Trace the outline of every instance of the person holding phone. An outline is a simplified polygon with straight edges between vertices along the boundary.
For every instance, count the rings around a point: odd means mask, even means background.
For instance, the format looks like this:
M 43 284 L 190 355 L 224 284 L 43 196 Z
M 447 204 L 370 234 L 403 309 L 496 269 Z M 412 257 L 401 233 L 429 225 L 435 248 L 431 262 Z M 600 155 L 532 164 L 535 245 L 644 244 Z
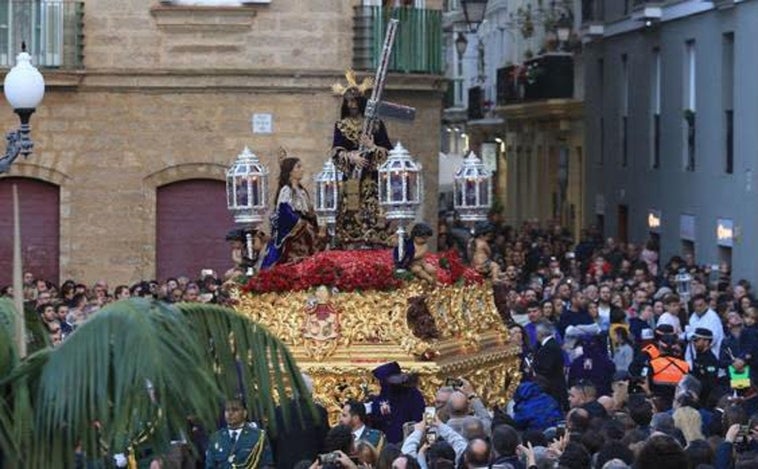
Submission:
M 456 432 L 449 426 L 441 422 L 436 414 L 430 424 L 427 424 L 426 418 L 422 419 L 414 425 L 414 430 L 404 441 L 401 450 L 402 453 L 418 460 L 425 459 L 423 466 L 427 466 L 430 461 L 426 461 L 425 455 L 429 447 L 437 442 L 430 443 L 427 435 L 431 432 L 436 435 L 436 439 L 442 439 L 450 445 L 455 452 L 455 460 L 458 461 L 465 451 L 468 443 L 461 435 Z M 432 415 L 428 413 L 424 417 Z

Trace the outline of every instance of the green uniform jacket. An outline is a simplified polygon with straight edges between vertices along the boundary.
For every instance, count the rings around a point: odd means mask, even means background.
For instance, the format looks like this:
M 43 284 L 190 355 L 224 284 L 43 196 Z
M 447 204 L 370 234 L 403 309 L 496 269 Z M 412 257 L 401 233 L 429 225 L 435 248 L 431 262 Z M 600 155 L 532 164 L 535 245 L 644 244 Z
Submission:
M 216 432 L 210 437 L 205 457 L 205 469 L 235 469 L 239 468 L 250 469 L 256 469 L 268 466 L 274 467 L 272 451 L 264 431 L 246 424 L 242 429 L 236 443 L 233 443 L 228 429 L 224 428 Z

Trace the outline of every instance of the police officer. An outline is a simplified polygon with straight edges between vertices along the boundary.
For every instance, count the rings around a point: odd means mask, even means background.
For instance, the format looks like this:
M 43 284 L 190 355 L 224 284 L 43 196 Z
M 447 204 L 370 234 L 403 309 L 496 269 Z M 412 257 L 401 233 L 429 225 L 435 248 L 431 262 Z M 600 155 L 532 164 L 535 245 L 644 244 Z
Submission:
M 265 432 L 254 424 L 247 422 L 247 412 L 241 400 L 233 399 L 226 402 L 224 415 L 228 426 L 214 433 L 210 438 L 205 457 L 206 461 L 205 465 L 206 469 L 235 469 L 240 468 L 251 469 L 274 468 L 273 455 Z
M 665 399 L 668 406 L 673 400 L 677 384 L 689 373 L 690 369 L 688 363 L 681 358 L 682 352 L 677 336 L 674 332 L 672 326 L 665 324 L 659 326 L 656 331 L 658 338 L 657 344 L 658 356 L 650 359 L 649 367 L 650 385 L 650 393 L 654 395 Z
M 710 329 L 703 327 L 695 328 L 690 344 L 692 359 L 692 369 L 691 374 L 702 383 L 701 402 L 707 403 L 711 394 L 725 388 L 725 369 L 729 366 L 729 361 L 727 357 L 717 357 L 712 349 L 714 334 Z

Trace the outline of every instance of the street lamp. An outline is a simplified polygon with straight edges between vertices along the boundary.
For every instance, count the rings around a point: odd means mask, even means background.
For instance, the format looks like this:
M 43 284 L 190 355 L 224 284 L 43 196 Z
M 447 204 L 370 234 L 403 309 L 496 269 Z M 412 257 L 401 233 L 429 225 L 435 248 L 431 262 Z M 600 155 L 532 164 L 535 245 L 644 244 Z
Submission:
M 464 14 L 465 20 L 472 32 L 476 31 L 478 25 L 482 23 L 484 19 L 487 3 L 488 0 L 461 0 Z
M 30 128 L 29 124 L 30 118 L 43 98 L 45 89 L 44 77 L 31 63 L 31 57 L 26 51 L 25 43 L 22 43 L 22 50 L 16 58 L 16 64 L 7 74 L 4 81 L 4 93 L 7 100 L 18 114 L 21 124 L 18 129 L 10 132 L 6 135 L 6 154 L 0 158 L 0 174 L 8 172 L 11 165 L 20 154 L 26 158 L 32 151 L 33 143 L 30 137 Z
M 573 24 L 571 19 L 567 14 L 562 14 L 556 23 L 556 31 L 557 37 L 561 45 L 564 45 L 568 40 L 570 36 L 571 31 Z

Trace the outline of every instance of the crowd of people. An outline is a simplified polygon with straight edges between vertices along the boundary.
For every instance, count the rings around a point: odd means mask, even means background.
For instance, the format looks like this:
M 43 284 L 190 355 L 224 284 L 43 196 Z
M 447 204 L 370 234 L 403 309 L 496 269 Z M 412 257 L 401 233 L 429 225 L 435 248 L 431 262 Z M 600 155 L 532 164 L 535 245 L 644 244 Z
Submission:
M 117 285 L 112 290 L 106 280 L 98 280 L 91 286 L 68 279 L 59 286 L 46 279 L 36 278 L 32 272 L 25 272 L 23 278 L 23 295 L 27 318 L 34 318 L 33 324 L 41 324 L 50 345 L 56 346 L 86 320 L 106 305 L 115 301 L 132 297 L 149 297 L 170 303 L 181 302 L 200 302 L 226 305 L 230 303 L 230 289 L 234 282 L 233 278 L 235 274 L 243 275 L 238 269 L 232 269 L 221 279 L 214 271 L 203 271 L 198 279 L 192 281 L 187 275 L 167 279 L 161 282 L 154 280 L 139 281 L 131 285 Z M 0 297 L 12 298 L 14 293 L 12 286 L 6 286 L 0 289 Z M 46 344 L 29 344 L 33 346 L 43 346 Z
M 728 265 L 699 266 L 691 255 L 674 256 L 663 263 L 654 238 L 642 246 L 602 238 L 588 229 L 577 244 L 561 227 L 542 228 L 530 222 L 517 229 L 501 226 L 496 219 L 477 225 L 471 234 L 464 228 L 442 222 L 439 230 L 438 249 L 456 249 L 482 274 L 492 279 L 496 304 L 513 343 L 520 345 L 521 380 L 507 405 L 484 404 L 466 377 L 451 377 L 427 406 L 402 393 L 414 388 L 413 378 L 394 379 L 395 395 L 377 404 L 377 399 L 345 403 L 339 425 L 330 429 L 316 454 L 296 453 L 281 467 L 464 468 L 707 468 L 758 467 L 758 394 L 756 388 L 758 333 L 756 304 L 749 281 L 732 282 Z
M 437 250 L 456 249 L 476 270 L 492 279 L 495 303 L 514 345 L 518 343 L 521 378 L 507 406 L 483 402 L 467 377 L 453 376 L 438 390 L 433 402 L 424 402 L 413 376 L 402 373 L 397 364 L 386 364 L 374 371 L 381 385 L 381 394 L 360 402 L 345 402 L 338 425 L 329 428 L 324 409 L 304 427 L 291 425 L 260 447 L 255 467 L 305 468 L 362 467 L 397 469 L 421 467 L 436 468 L 692 468 L 758 467 L 758 307 L 749 281 L 731 279 L 728 265 L 700 267 L 691 255 L 660 261 L 655 239 L 642 246 L 602 238 L 597 232 L 588 229 L 576 244 L 564 229 L 527 223 L 517 229 L 505 226 L 494 219 L 476 226 L 471 236 L 454 222 L 440 222 Z M 150 296 L 167 301 L 227 301 L 225 284 L 212 274 L 193 281 L 186 277 L 118 286 L 112 290 L 101 280 L 90 288 L 69 280 L 59 287 L 25 274 L 23 295 L 48 329 L 53 344 L 62 339 L 106 303 L 131 296 Z M 211 452 L 205 467 L 231 467 Z M 216 449 L 235 439 L 225 437 L 215 441 Z

